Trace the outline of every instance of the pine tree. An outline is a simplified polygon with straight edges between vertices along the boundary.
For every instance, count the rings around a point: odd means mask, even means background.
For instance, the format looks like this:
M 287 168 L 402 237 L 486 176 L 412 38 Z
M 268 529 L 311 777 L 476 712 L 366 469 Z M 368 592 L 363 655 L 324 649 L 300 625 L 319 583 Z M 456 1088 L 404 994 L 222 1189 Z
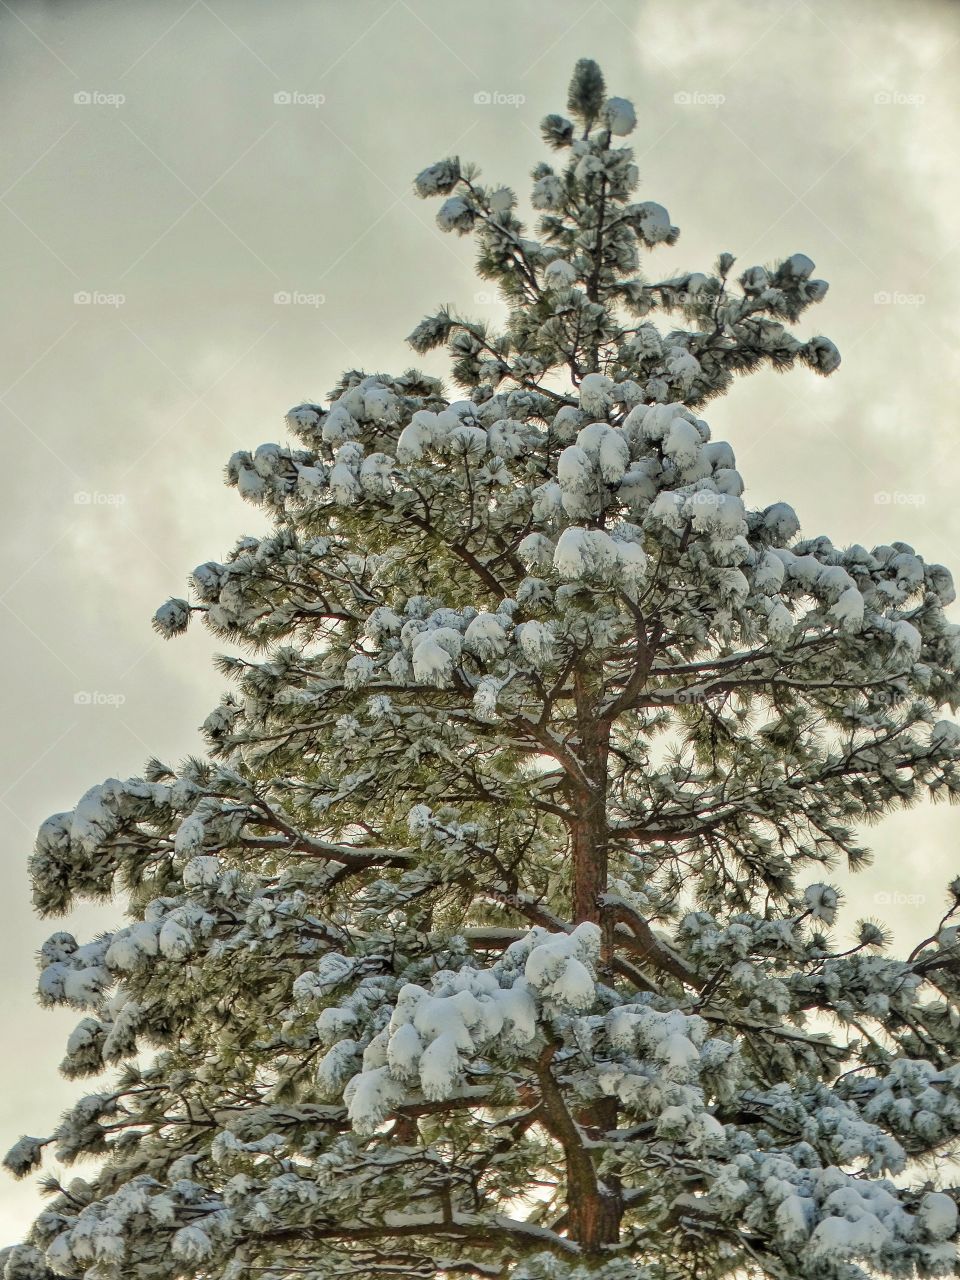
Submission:
M 60 1164 L 97 1156 L 97 1172 L 47 1186 L 51 1198 L 24 1244 L 6 1251 L 4 1280 L 308 1277 L 670 1280 L 745 1275 L 826 1280 L 955 1273 L 958 1189 L 942 1186 L 960 1131 L 958 879 L 936 932 L 897 959 L 881 924 L 858 922 L 852 946 L 831 939 L 841 895 L 817 876 L 867 861 L 857 830 L 895 807 L 960 794 L 960 728 L 937 714 L 958 702 L 960 627 L 946 620 L 952 578 L 903 544 L 836 549 L 827 537 L 803 538 L 791 507 L 746 508 L 731 445 L 715 440 L 697 410 L 741 373 L 800 362 L 828 374 L 840 359 L 828 339 L 797 340 L 784 327 L 827 290 L 803 254 L 731 277 L 733 262 L 647 284 L 637 256 L 678 236 L 661 205 L 633 202 L 632 105 L 607 93 L 595 62 L 578 63 L 565 116 L 547 116 L 542 134 L 560 160 L 533 170 L 538 239 L 527 238 L 511 189 L 484 186 L 476 169 L 446 158 L 415 179 L 421 197 L 442 196 L 440 228 L 477 238 L 480 276 L 496 283 L 510 313 L 502 333 L 444 307 L 412 333 L 416 352 L 447 345 L 460 400 L 427 374 L 345 374 L 326 404 L 300 404 L 286 417 L 297 446 L 266 444 L 230 459 L 227 481 L 273 517 L 272 531 L 193 571 L 193 600 L 171 599 L 155 617 L 163 635 L 181 633 L 195 614 L 241 655 L 218 660 L 233 689 L 205 722 L 209 756 L 100 785 L 42 826 L 31 866 L 39 911 L 59 916 L 77 899 L 126 895 L 130 923 L 84 945 L 59 931 L 41 949 L 40 999 L 86 1011 L 68 1043 L 63 1072 L 99 1080 L 46 1139 L 22 1138 L 6 1160 L 17 1175 L 36 1168 L 48 1143 Z

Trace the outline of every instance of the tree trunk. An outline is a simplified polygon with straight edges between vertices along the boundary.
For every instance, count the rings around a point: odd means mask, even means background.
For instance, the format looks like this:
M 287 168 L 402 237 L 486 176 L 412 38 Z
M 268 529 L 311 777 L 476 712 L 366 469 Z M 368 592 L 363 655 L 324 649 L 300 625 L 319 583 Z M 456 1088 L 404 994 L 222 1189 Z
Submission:
M 584 1130 L 589 1132 L 616 1122 L 616 1100 L 607 1100 L 575 1117 L 568 1108 L 560 1088 L 551 1071 L 551 1065 L 559 1043 L 552 1043 L 544 1050 L 538 1063 L 543 1119 L 546 1129 L 563 1147 L 566 1167 L 566 1226 L 569 1237 L 580 1245 L 585 1253 L 597 1252 L 602 1246 L 619 1242 L 619 1227 L 623 1209 L 619 1187 L 601 1182 L 597 1175 L 591 1150 L 584 1144 Z
M 602 895 L 607 891 L 608 869 L 606 805 L 607 767 L 610 726 L 598 720 L 583 671 L 577 671 L 574 678 L 579 740 L 576 751 L 588 785 L 572 789 L 571 806 L 575 815 L 570 828 L 572 860 L 571 906 L 573 924 L 589 921 L 599 924 L 604 931 L 602 943 L 600 977 L 604 982 L 612 979 L 612 925 L 601 905 Z M 578 1160 L 572 1161 L 568 1150 L 567 1193 L 570 1237 L 578 1242 L 587 1254 L 619 1241 L 623 1206 L 618 1186 L 600 1183 L 595 1174 L 587 1180 L 578 1166 L 584 1158 L 592 1163 L 592 1155 L 581 1147 Z M 617 1126 L 617 1102 L 611 1097 L 581 1111 L 576 1118 L 579 1128 L 596 1134 Z
M 599 1251 L 602 1246 L 619 1243 L 620 1223 L 623 1210 L 619 1196 L 612 1190 L 604 1188 L 597 1194 L 579 1199 L 575 1188 L 571 1188 L 569 1195 L 570 1237 L 578 1242 L 585 1253 Z
M 572 827 L 572 861 L 573 865 L 572 912 L 573 923 L 577 924 L 585 921 L 600 922 L 600 897 L 606 889 L 607 875 L 607 863 L 605 841 L 597 838 L 596 819 L 590 808 L 590 801 L 584 795 L 579 802 L 583 807 Z
M 571 825 L 572 863 L 573 882 L 571 895 L 573 922 L 591 921 L 597 923 L 601 921 L 600 896 L 606 892 L 608 871 L 606 806 L 607 758 L 609 747 L 609 725 L 598 722 L 594 705 L 588 691 L 584 674 L 577 670 L 574 679 L 579 741 L 576 752 L 588 784 L 574 788 L 571 799 L 575 816 Z

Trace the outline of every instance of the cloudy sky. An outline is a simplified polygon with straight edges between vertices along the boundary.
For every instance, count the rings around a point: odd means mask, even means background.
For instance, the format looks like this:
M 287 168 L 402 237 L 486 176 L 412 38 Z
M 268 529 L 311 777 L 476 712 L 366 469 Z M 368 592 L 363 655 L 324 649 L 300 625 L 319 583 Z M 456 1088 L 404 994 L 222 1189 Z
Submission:
M 960 271 L 957 80 L 960 57 L 960 9 L 955 3 L 883 3 L 876 0 L 567 0 L 446 4 L 445 0 L 143 0 L 137 5 L 0 2 L 0 113 L 5 124 L 0 170 L 0 408 L 5 476 L 0 611 L 4 659 L 1 796 L 4 872 L 0 940 L 6 1041 L 0 1061 L 0 1148 L 25 1131 L 42 1134 L 78 1090 L 55 1072 L 74 1016 L 40 1011 L 33 1002 L 35 948 L 55 926 L 31 916 L 25 863 L 37 824 L 106 777 L 135 775 L 150 754 L 174 762 L 199 746 L 197 730 L 222 684 L 209 665 L 213 646 L 200 630 L 167 646 L 150 632 L 150 616 L 197 562 L 222 556 L 240 533 L 257 531 L 256 514 L 220 483 L 230 452 L 282 437 L 285 408 L 328 391 L 343 368 L 401 371 L 413 360 L 402 340 L 426 311 L 447 300 L 476 315 L 497 310 L 471 272 L 471 243 L 439 235 L 409 180 L 424 165 L 455 152 L 525 194 L 543 113 L 561 109 L 575 58 L 600 59 L 611 91 L 636 101 L 642 197 L 665 203 L 683 235 L 647 265 L 652 278 L 708 267 L 726 249 L 745 266 L 804 251 L 833 287 L 801 332 L 826 332 L 844 353 L 842 369 L 826 383 L 806 371 L 746 379 L 708 413 L 716 433 L 732 441 L 753 502 L 791 501 L 809 534 L 828 533 L 839 543 L 907 540 L 926 557 L 960 569 L 960 429 L 956 405 Z M 957 868 L 957 813 L 941 809 L 895 816 L 872 834 L 878 862 L 850 891 L 860 911 L 888 918 L 904 942 L 938 918 L 943 881 Z M 18 1238 L 38 1204 L 32 1186 L 0 1182 L 0 1243 Z M 119 908 L 86 908 L 69 927 L 83 936 L 118 919 Z

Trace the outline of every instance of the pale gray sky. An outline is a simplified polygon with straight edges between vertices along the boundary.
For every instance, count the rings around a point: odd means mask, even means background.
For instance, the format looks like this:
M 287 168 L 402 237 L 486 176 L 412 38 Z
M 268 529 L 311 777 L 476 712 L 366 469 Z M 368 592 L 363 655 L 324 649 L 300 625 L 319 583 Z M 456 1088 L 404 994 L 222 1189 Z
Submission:
M 428 310 L 447 300 L 480 314 L 470 243 L 437 233 L 433 206 L 410 195 L 413 173 L 454 151 L 526 194 L 528 170 L 543 153 L 536 128 L 543 113 L 562 109 L 572 63 L 582 55 L 600 59 L 611 91 L 636 101 L 643 197 L 665 203 L 682 237 L 646 263 L 651 277 L 707 267 L 726 249 L 746 266 L 802 250 L 833 287 L 801 329 L 831 336 L 845 361 L 826 383 L 806 371 L 751 377 L 706 412 L 717 433 L 732 440 L 754 504 L 791 501 L 809 533 L 869 544 L 901 538 L 960 572 L 960 442 L 956 406 L 960 258 L 957 93 L 960 17 L 957 4 L 858 0 L 551 0 L 459 0 L 274 0 L 143 0 L 137 5 L 0 3 L 0 115 L 6 126 L 0 166 L 0 399 L 6 475 L 0 608 L 5 662 L 2 774 L 4 917 L 0 938 L 6 1041 L 0 1064 L 0 1147 L 25 1131 L 42 1134 L 83 1087 L 55 1073 L 74 1014 L 42 1012 L 34 1003 L 34 950 L 55 926 L 31 917 L 25 863 L 37 824 L 107 776 L 137 774 L 150 754 L 174 761 L 200 746 L 196 727 L 216 701 L 222 681 L 209 668 L 213 646 L 200 631 L 166 646 L 150 632 L 149 617 L 198 561 L 220 557 L 257 516 L 219 483 L 222 465 L 233 450 L 280 437 L 288 405 L 324 395 L 344 367 L 400 371 L 414 361 L 402 339 Z M 897 816 L 873 834 L 878 863 L 856 888 L 857 908 L 893 921 L 905 941 L 937 918 L 943 883 L 957 867 L 957 814 L 941 809 Z M 38 1204 L 33 1185 L 0 1180 L 0 1243 L 18 1238 Z M 117 909 L 84 910 L 71 927 L 83 935 L 118 918 Z M 274 303 L 276 292 L 323 296 L 322 305 Z

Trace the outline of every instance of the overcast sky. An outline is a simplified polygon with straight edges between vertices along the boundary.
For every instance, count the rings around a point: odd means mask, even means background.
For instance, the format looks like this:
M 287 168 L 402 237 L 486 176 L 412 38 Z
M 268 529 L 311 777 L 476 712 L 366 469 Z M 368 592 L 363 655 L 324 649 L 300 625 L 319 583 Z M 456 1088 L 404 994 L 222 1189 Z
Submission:
M 55 1072 L 76 1015 L 41 1011 L 33 1001 L 35 948 L 57 925 L 32 918 L 25 865 L 37 825 L 107 776 L 133 776 L 151 754 L 174 762 L 200 746 L 196 728 L 217 700 L 222 681 L 210 668 L 213 645 L 200 630 L 169 645 L 152 635 L 149 617 L 197 562 L 222 556 L 241 532 L 257 532 L 257 515 L 221 484 L 221 468 L 232 451 L 282 437 L 286 407 L 325 394 L 345 367 L 402 372 L 414 359 L 402 340 L 425 313 L 448 300 L 477 315 L 495 310 L 471 269 L 471 244 L 436 232 L 433 207 L 410 194 L 413 173 L 454 152 L 526 195 L 528 170 L 542 155 L 538 119 L 563 107 L 571 66 L 580 55 L 600 59 L 611 91 L 637 103 L 642 197 L 666 204 L 682 238 L 645 264 L 651 279 L 709 266 L 726 249 L 745 266 L 805 251 L 832 289 L 801 326 L 837 342 L 845 362 L 828 382 L 804 370 L 743 380 L 707 413 L 716 434 L 733 442 L 753 505 L 789 500 L 809 533 L 870 545 L 899 538 L 960 572 L 960 432 L 957 411 L 960 181 L 957 170 L 960 11 L 955 3 L 881 3 L 876 0 L 551 0 L 458 0 L 273 0 L 142 0 L 138 5 L 0 2 L 0 193 L 0 410 L 5 475 L 0 613 L 5 662 L 1 794 L 4 873 L 0 938 L 6 1041 L 0 1060 L 0 1148 L 25 1131 L 42 1135 L 82 1087 Z M 859 911 L 891 920 L 904 942 L 938 919 L 943 883 L 957 868 L 957 811 L 928 810 L 895 816 L 871 834 L 878 862 L 853 891 Z M 20 1237 L 38 1202 L 32 1185 L 0 1180 L 0 1243 Z M 69 927 L 82 936 L 119 919 L 119 908 L 85 909 Z

